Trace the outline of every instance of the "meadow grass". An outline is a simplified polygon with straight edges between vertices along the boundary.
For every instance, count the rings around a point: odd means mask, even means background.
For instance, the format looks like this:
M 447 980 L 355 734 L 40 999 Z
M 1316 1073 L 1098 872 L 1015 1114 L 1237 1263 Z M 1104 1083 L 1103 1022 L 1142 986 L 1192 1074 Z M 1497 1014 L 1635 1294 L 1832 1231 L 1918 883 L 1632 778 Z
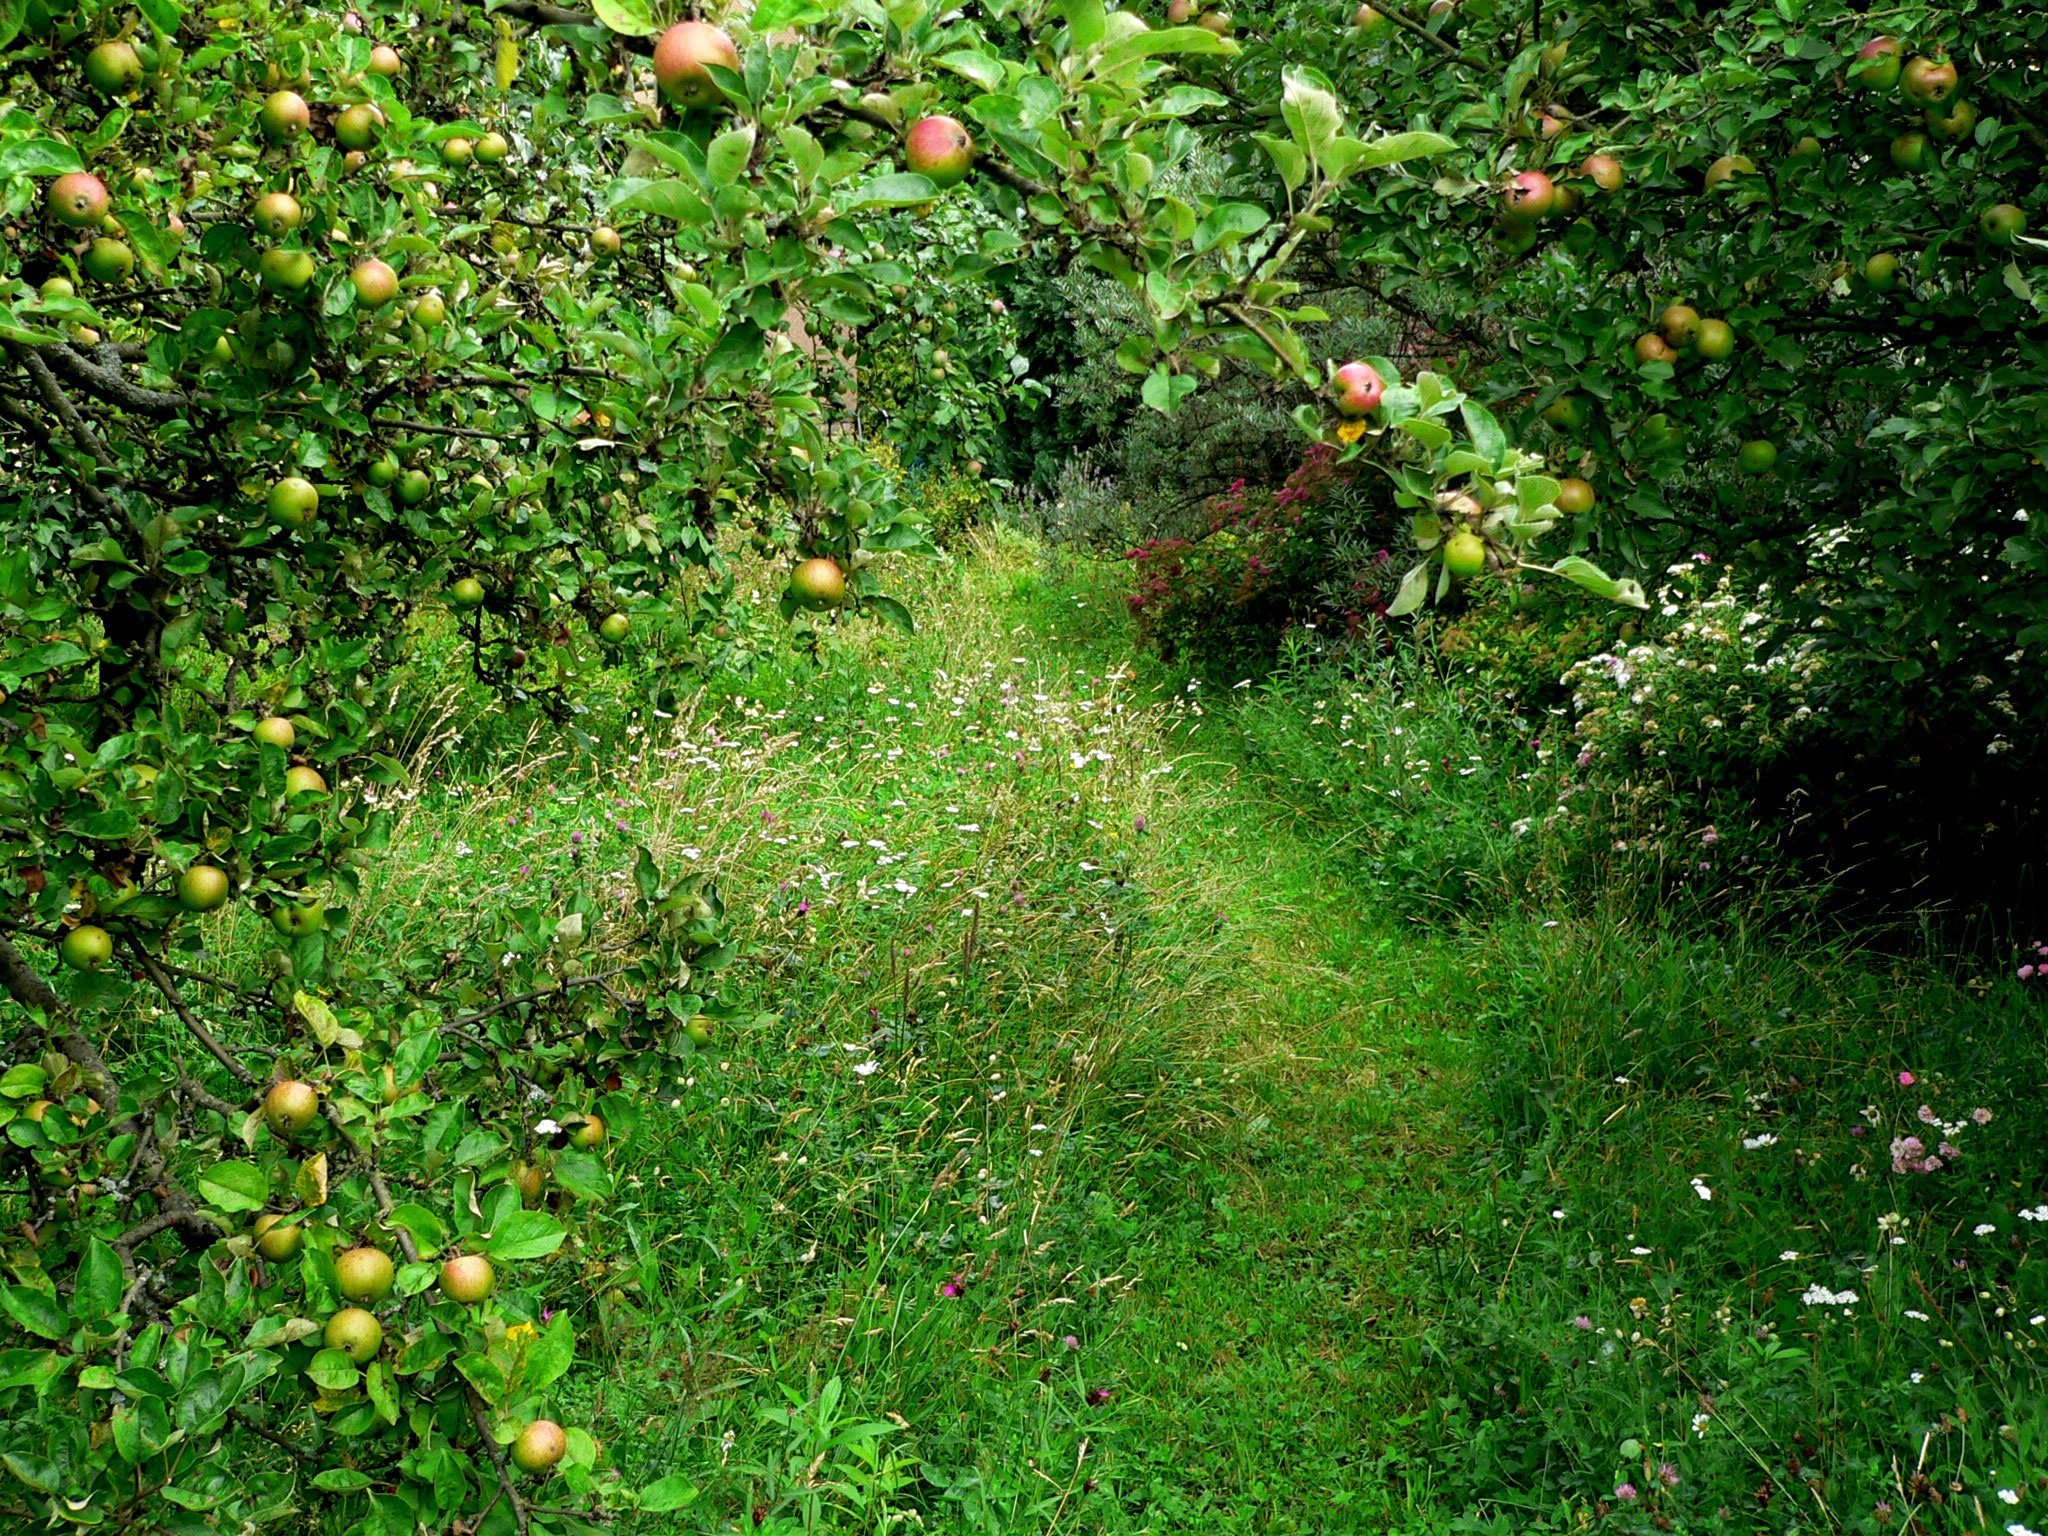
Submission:
M 810 654 L 785 648 L 664 713 L 614 711 L 597 754 L 482 713 L 459 689 L 422 719 L 387 858 L 368 869 L 344 941 L 404 949 L 454 905 L 550 911 L 578 889 L 623 905 L 635 849 L 714 878 L 744 953 L 724 975 L 712 1039 L 675 1081 L 621 1085 L 613 1202 L 590 1210 L 551 1273 L 585 1350 L 561 1404 L 636 1481 L 684 1473 L 699 1496 L 644 1531 L 1247 1532 L 1994 1530 L 2044 1518 L 2039 1244 L 2047 1213 L 2041 1009 L 2026 984 L 1824 931 L 1644 919 L 1642 902 L 1573 886 L 1517 828 L 1553 795 L 1542 735 L 1415 652 L 1335 670 L 1302 656 L 1267 686 L 1219 699 L 1130 651 L 1113 573 L 1000 532 L 983 532 L 949 562 L 910 568 L 919 633 L 852 628 Z M 209 933 L 210 966 L 254 981 L 264 947 L 250 919 L 225 915 Z M 1893 1143 L 1920 1132 L 1939 1169 L 1895 1173 Z

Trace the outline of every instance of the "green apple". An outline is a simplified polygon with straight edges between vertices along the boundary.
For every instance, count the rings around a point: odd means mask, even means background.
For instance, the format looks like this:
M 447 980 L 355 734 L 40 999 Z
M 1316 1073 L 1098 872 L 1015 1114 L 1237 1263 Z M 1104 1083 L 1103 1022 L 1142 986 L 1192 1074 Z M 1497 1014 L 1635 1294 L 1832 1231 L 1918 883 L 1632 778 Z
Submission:
M 296 729 L 287 717 L 279 715 L 270 715 L 257 720 L 251 729 L 251 736 L 259 742 L 270 743 L 288 752 L 296 743 Z
M 275 481 L 267 495 L 266 508 L 271 520 L 283 526 L 303 529 L 312 522 L 319 505 L 319 492 L 311 482 L 300 476 L 288 476 Z
M 298 228 L 303 221 L 303 208 L 296 198 L 287 192 L 275 191 L 260 197 L 253 208 L 252 219 L 259 231 L 268 237 L 278 238 Z
M 389 1254 L 373 1246 L 365 1245 L 352 1248 L 338 1255 L 334 1262 L 337 1283 L 343 1295 L 353 1302 L 360 1304 L 380 1301 L 390 1294 L 395 1278 L 394 1266 Z
M 275 1083 L 266 1093 L 262 1107 L 263 1118 L 272 1133 L 282 1139 L 290 1140 L 312 1122 L 319 1112 L 319 1093 L 311 1084 L 294 1078 Z
M 84 275 L 96 283 L 112 284 L 126 281 L 133 271 L 135 259 L 132 249 L 121 240 L 102 237 L 94 239 L 80 260 L 80 268 Z
M 380 1350 L 384 1335 L 382 1325 L 372 1313 L 360 1307 L 349 1307 L 337 1312 L 329 1320 L 323 1332 L 323 1341 L 327 1348 L 342 1351 L 354 1364 L 362 1365 L 374 1358 Z
M 136 48 L 124 41 L 110 41 L 99 44 L 87 56 L 84 67 L 86 77 L 96 90 L 108 95 L 126 94 L 141 83 L 145 72 Z
M 301 292 L 312 282 L 316 271 L 314 258 L 308 251 L 273 248 L 264 252 L 259 260 L 259 272 L 264 285 L 273 291 L 283 293 Z
M 346 108 L 336 116 L 334 127 L 335 140 L 346 150 L 367 150 L 374 142 L 377 130 L 381 124 L 381 115 L 373 105 L 359 103 Z
M 94 925 L 81 925 L 68 931 L 59 943 L 59 957 L 63 964 L 76 970 L 94 973 L 112 960 L 112 937 L 105 929 Z
M 275 144 L 287 143 L 303 135 L 310 124 L 310 111 L 306 102 L 296 91 L 277 90 L 265 100 L 258 114 L 260 127 L 266 139 Z
M 231 884 L 228 875 L 216 866 L 196 863 L 182 873 L 177 882 L 176 890 L 179 903 L 187 911 L 201 912 L 215 910 L 225 903 L 231 891 Z
M 305 903 L 282 903 L 271 909 L 271 922 L 276 931 L 289 938 L 307 937 L 320 932 L 325 928 L 326 909 L 324 901 L 316 899 Z

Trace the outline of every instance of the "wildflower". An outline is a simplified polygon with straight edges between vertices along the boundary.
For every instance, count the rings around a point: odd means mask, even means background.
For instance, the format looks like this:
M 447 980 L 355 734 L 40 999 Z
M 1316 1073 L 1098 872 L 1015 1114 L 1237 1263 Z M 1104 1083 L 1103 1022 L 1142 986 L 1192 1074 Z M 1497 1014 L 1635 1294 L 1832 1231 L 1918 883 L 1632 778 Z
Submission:
M 2020 1495 L 2013 1489 L 1998 1489 L 1997 1494 L 1999 1499 L 2009 1505 L 2016 1505 L 2020 1500 Z
M 2048 1222 L 2048 1204 L 2044 1204 L 2038 1207 L 2020 1210 L 2016 1213 L 2019 1219 L 2031 1222 Z
M 1660 1464 L 1657 1470 L 1657 1475 L 1661 1483 L 1668 1488 L 1674 1488 L 1680 1484 L 1680 1474 L 1674 1464 L 1666 1462 Z
M 1916 1081 L 1914 1074 L 1909 1071 L 1900 1071 L 1897 1075 L 1897 1080 L 1900 1086 L 1910 1087 L 1914 1085 Z
M 1100 1387 L 1089 1390 L 1086 1394 L 1086 1402 L 1092 1406 L 1098 1406 L 1108 1402 L 1112 1394 L 1112 1389 L 1105 1387 Z
M 852 1070 L 858 1075 L 864 1077 L 872 1075 L 879 1070 L 880 1063 L 873 1060 L 865 1060 L 854 1065 Z
M 1781 1252 L 1780 1257 L 1781 1262 L 1795 1262 L 1799 1260 L 1801 1256 L 1800 1251 L 1787 1249 Z
M 1981 1126 L 1989 1124 L 1993 1118 L 1993 1112 L 1987 1108 L 1979 1107 L 1972 1110 L 1971 1118 L 1977 1125 Z
M 2038 1536 L 2038 1534 L 2021 1523 L 2011 1523 L 2005 1528 L 2009 1536 Z
M 1594 1325 L 1589 1316 L 1582 1314 L 1571 1319 L 1571 1326 L 1581 1330 L 1591 1330 Z
M 940 1285 L 939 1292 L 942 1297 L 949 1298 L 957 1298 L 963 1295 L 965 1290 L 965 1285 L 962 1277 L 956 1274 Z
M 1615 1497 L 1622 1502 L 1632 1502 L 1638 1497 L 1637 1491 L 1632 1483 L 1624 1481 L 1615 1488 Z
M 1691 1420 L 1691 1427 L 1696 1437 L 1704 1439 L 1711 1415 L 1703 1411 L 1694 1415 Z
M 1714 1198 L 1712 1190 L 1701 1177 L 1695 1176 L 1691 1181 L 1691 1186 L 1700 1199 L 1704 1201 L 1710 1201 Z
M 1078 1350 L 1081 1346 L 1081 1342 L 1076 1335 L 1069 1334 L 1063 1337 L 1062 1344 L 1068 1350 Z

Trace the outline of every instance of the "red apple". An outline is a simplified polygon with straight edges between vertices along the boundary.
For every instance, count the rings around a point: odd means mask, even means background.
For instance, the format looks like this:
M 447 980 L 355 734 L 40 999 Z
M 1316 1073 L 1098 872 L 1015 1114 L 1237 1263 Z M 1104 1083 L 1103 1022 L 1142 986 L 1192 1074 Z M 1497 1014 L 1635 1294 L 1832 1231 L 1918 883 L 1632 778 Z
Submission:
M 922 118 L 911 128 L 906 141 L 906 164 L 911 171 L 925 176 L 940 188 L 952 187 L 965 179 L 973 161 L 974 141 L 962 124 L 952 117 L 936 115 Z
M 716 105 L 722 98 L 706 67 L 714 64 L 736 72 L 741 68 L 738 52 L 730 37 L 720 29 L 704 22 L 686 21 L 672 26 L 656 43 L 652 62 L 662 96 L 683 109 Z
M 1385 384 L 1375 368 L 1364 362 L 1350 362 L 1337 369 L 1333 377 L 1333 383 L 1337 390 L 1337 406 L 1341 414 L 1353 418 L 1367 415 L 1380 404 Z
M 56 221 L 70 228 L 89 228 L 98 226 L 106 216 L 109 204 L 109 194 L 103 182 L 91 173 L 80 171 L 59 176 L 49 186 L 45 195 L 45 207 Z
M 1510 218 L 1525 224 L 1537 222 L 1555 211 L 1557 202 L 1556 187 L 1549 176 L 1539 171 L 1523 171 L 1511 178 L 1504 192 L 1506 213 Z

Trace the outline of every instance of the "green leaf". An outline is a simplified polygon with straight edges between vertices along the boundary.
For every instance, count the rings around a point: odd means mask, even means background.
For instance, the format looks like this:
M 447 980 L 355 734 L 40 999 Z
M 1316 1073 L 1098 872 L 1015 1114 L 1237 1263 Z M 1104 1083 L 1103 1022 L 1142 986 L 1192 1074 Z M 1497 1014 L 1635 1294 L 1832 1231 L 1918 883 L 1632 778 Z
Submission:
M 1524 475 L 1517 484 L 1517 500 L 1519 509 L 1526 514 L 1542 507 L 1554 503 L 1560 490 L 1560 483 L 1555 479 L 1541 475 Z
M 522 1384 L 527 1391 L 538 1392 L 565 1374 L 575 1361 L 574 1335 L 569 1312 L 565 1309 L 557 1312 L 544 1331 L 528 1348 L 523 1363 Z
M 1468 400 L 1461 403 L 1460 410 L 1475 450 L 1493 466 L 1501 465 L 1508 448 L 1506 433 L 1492 413 L 1479 403 Z
M 911 206 L 933 200 L 938 194 L 938 188 L 926 177 L 920 174 L 905 172 L 878 177 L 859 190 L 848 207 L 854 209 L 869 207 L 896 207 Z
M 397 1425 L 399 1408 L 392 1368 L 385 1360 L 378 1359 L 371 1362 L 364 1374 L 364 1385 L 369 1399 L 387 1425 Z M 566 1320 L 566 1312 L 561 1315 Z
M 566 1230 L 559 1221 L 543 1211 L 513 1211 L 488 1238 L 484 1251 L 492 1259 L 506 1262 L 541 1258 L 553 1252 L 566 1240 Z
M 757 37 L 764 37 L 779 31 L 812 25 L 830 19 L 833 13 L 832 8 L 815 0 L 761 0 L 751 18 L 750 25 Z
M 137 0 L 138 7 L 149 22 L 160 43 L 168 43 L 174 39 L 182 18 L 181 8 L 172 0 Z
M 1127 65 L 1145 58 L 1170 55 L 1236 54 L 1240 47 L 1235 41 L 1223 38 L 1197 25 L 1142 32 L 1123 38 L 1105 48 L 1097 67 L 1097 74 L 1112 75 Z
M 1069 29 L 1070 51 L 1075 54 L 1086 51 L 1100 41 L 1106 31 L 1106 24 L 1104 0 L 1055 0 L 1054 10 L 1065 20 Z
M 1192 243 L 1194 254 L 1203 254 L 1219 244 L 1233 243 L 1264 228 L 1268 221 L 1267 211 L 1251 203 L 1226 203 L 1213 208 L 1197 225 Z
M 299 989 L 293 996 L 293 1005 L 323 1048 L 330 1048 L 336 1044 L 342 1032 L 339 1020 L 330 1007 L 320 998 Z
M 699 1492 L 682 1473 L 671 1473 L 643 1490 L 638 1504 L 642 1512 L 663 1513 L 686 1507 L 699 1497 Z
M 365 1473 L 347 1467 L 332 1467 L 318 1473 L 311 1480 L 313 1486 L 323 1491 L 341 1493 L 354 1492 L 374 1485 L 376 1480 Z
M 1306 179 L 1308 164 L 1306 154 L 1293 141 L 1266 134 L 1254 134 L 1253 138 L 1273 161 L 1277 172 L 1289 191 L 1297 190 Z
M 581 1198 L 589 1200 L 605 1200 L 613 1193 L 613 1180 L 602 1161 L 588 1153 L 564 1151 L 557 1155 L 553 1165 L 553 1176 L 561 1186 Z
M 631 179 L 614 182 L 607 193 L 609 211 L 614 215 L 632 212 L 643 212 L 693 227 L 710 223 L 712 211 L 692 185 L 678 178 L 651 181 Z
M 345 1351 L 329 1348 L 318 1351 L 306 1367 L 305 1374 L 326 1392 L 335 1393 L 346 1391 L 356 1386 L 360 1378 L 359 1370 Z
M 0 1075 L 0 1096 L 16 1099 L 42 1097 L 49 1081 L 49 1074 L 43 1067 L 26 1062 L 9 1068 L 4 1075 Z
M 1418 610 L 1427 596 L 1429 577 L 1434 562 L 1425 560 L 1412 567 L 1405 575 L 1394 598 L 1387 611 L 1389 617 L 1401 617 Z
M 965 77 L 987 92 L 999 92 L 1004 81 L 1004 71 L 1001 61 L 986 54 L 970 50 L 957 50 L 936 58 L 933 62 Z
M 1412 417 L 1401 422 L 1399 427 L 1413 436 L 1434 452 L 1440 452 L 1449 446 L 1454 439 L 1452 433 L 1438 422 L 1422 417 Z
M 652 36 L 661 31 L 646 0 L 594 0 L 593 9 L 599 20 L 612 31 L 630 36 Z
M 1633 580 L 1611 578 L 1591 562 L 1577 556 L 1569 556 L 1548 568 L 1550 572 L 1604 598 L 1634 608 L 1647 609 L 1649 604 L 1641 586 Z
M 1193 393 L 1196 387 L 1196 380 L 1190 376 L 1170 374 L 1162 365 L 1147 376 L 1141 392 L 1144 403 L 1149 407 L 1164 414 L 1172 415 L 1184 399 Z
M 217 1163 L 197 1177 L 199 1194 L 209 1203 L 223 1212 L 259 1211 L 267 1201 L 269 1188 L 268 1179 L 262 1169 L 245 1162 Z
M 70 1332 L 70 1320 L 55 1298 L 44 1292 L 21 1286 L 8 1286 L 0 1290 L 0 1307 L 20 1326 L 29 1332 L 51 1340 L 63 1340 Z
M 863 605 L 906 635 L 915 634 L 915 623 L 910 610 L 898 600 L 878 594 L 863 599 Z
M 1417 131 L 1390 135 L 1366 144 L 1363 152 L 1349 170 L 1375 169 L 1416 158 L 1445 154 L 1459 147 L 1455 141 L 1437 133 Z
M 49 138 L 29 138 L 0 148 L 0 178 L 23 176 L 56 176 L 83 170 L 84 164 L 78 152 L 71 145 Z
M 733 183 L 745 168 L 752 154 L 756 141 L 756 134 L 751 125 L 743 125 L 726 131 L 713 139 L 706 152 L 706 170 L 709 179 L 714 186 Z
M 1289 72 L 1284 76 L 1282 111 L 1283 117 L 1296 141 L 1312 161 L 1321 164 L 1341 129 L 1342 112 L 1334 96 L 1297 73 Z
M 90 1241 L 76 1280 L 72 1311 L 80 1322 L 89 1326 L 101 1324 L 116 1315 L 125 1286 L 124 1274 L 120 1260 L 113 1247 L 95 1235 Z

